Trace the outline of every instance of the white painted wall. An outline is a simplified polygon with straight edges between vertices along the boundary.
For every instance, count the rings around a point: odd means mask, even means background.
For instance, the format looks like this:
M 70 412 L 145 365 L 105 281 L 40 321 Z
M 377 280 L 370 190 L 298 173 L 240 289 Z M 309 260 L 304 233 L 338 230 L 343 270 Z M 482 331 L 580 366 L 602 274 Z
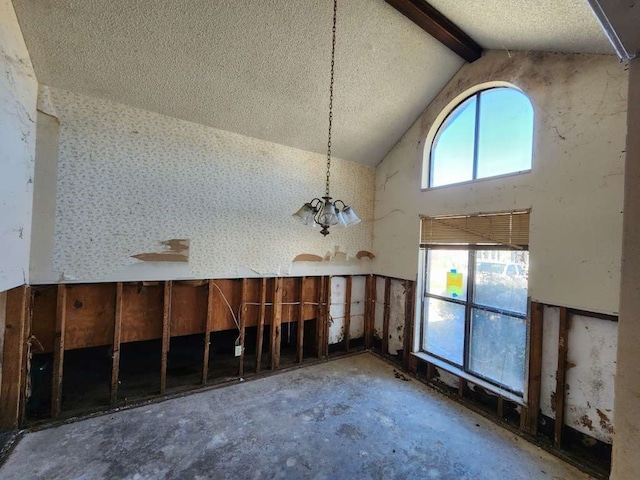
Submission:
M 0 0 L 0 292 L 28 282 L 32 207 L 37 83 L 27 49 L 10 0 Z
M 614 56 L 489 51 L 477 62 L 464 66 L 442 91 L 379 166 L 376 173 L 376 190 L 374 235 L 375 273 L 409 279 L 416 279 L 418 263 L 419 215 L 465 214 L 531 208 L 530 271 L 529 286 L 531 299 L 545 303 L 575 307 L 590 311 L 617 313 L 620 276 L 622 202 L 628 77 L 624 66 Z M 474 85 L 494 81 L 508 82 L 522 89 L 532 101 L 535 111 L 534 165 L 531 173 L 430 190 L 422 193 L 420 186 L 425 140 L 437 117 L 450 102 Z
M 300 225 L 291 216 L 303 203 L 324 193 L 325 157 L 315 154 L 60 90 L 44 88 L 40 108 L 47 112 L 54 111 L 60 123 L 57 168 L 55 230 L 33 240 L 39 260 L 33 273 L 34 283 L 67 282 L 90 282 L 194 278 L 222 278 L 282 275 L 330 275 L 369 273 L 370 259 L 355 260 L 356 252 L 372 248 L 374 168 L 333 158 L 331 174 L 332 195 L 352 204 L 363 220 L 361 224 L 348 228 L 334 228 L 326 239 L 316 230 Z M 189 263 L 143 262 L 130 257 L 135 254 L 160 251 L 160 241 L 184 237 L 190 240 Z M 330 257 L 329 261 L 292 263 L 296 256 L 304 253 Z M 46 220 L 50 206 L 38 201 L 34 223 Z M 38 171 L 52 164 L 54 160 L 44 154 L 38 157 Z M 42 188 L 54 191 L 52 175 L 49 185 Z M 46 250 L 51 241 L 54 249 L 47 255 Z

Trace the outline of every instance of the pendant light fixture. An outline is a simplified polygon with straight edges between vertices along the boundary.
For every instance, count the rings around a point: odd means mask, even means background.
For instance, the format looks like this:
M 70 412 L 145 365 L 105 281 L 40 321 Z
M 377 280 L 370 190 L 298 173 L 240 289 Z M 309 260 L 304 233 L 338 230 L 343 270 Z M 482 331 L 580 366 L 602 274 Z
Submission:
M 331 70 L 330 77 L 329 100 L 329 114 L 328 131 L 327 154 L 327 165 L 325 191 L 325 195 L 321 198 L 316 198 L 306 203 L 292 216 L 305 225 L 317 226 L 321 227 L 320 233 L 324 236 L 329 234 L 329 227 L 340 224 L 346 227 L 360 223 L 361 219 L 357 216 L 352 207 L 348 206 L 341 200 L 337 200 L 333 201 L 330 195 L 330 180 L 331 148 L 332 144 L 331 137 L 332 132 L 333 110 L 334 69 L 335 61 L 336 33 L 337 7 L 337 0 L 334 1 L 332 36 Z

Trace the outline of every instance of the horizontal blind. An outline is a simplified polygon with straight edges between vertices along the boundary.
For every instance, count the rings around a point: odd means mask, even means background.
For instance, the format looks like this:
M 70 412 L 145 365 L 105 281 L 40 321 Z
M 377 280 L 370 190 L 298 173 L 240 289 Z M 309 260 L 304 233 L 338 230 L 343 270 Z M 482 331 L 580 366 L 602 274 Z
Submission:
M 528 247 L 529 241 L 529 230 L 530 210 L 511 212 L 457 216 L 421 217 L 421 244 L 438 244 L 503 245 L 520 249 Z

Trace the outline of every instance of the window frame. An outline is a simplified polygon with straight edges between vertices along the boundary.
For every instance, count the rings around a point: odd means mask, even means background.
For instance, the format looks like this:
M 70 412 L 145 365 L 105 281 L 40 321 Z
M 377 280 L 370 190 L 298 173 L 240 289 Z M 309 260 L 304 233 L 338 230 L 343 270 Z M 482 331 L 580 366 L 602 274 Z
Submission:
M 503 82 L 495 82 L 495 83 L 479 85 L 467 91 L 453 100 L 441 113 L 435 120 L 424 146 L 429 149 L 428 154 L 424 153 L 422 161 L 421 192 L 457 186 L 462 186 L 482 181 L 497 179 L 530 173 L 534 167 L 535 123 L 535 110 L 531 101 L 525 92 L 513 85 Z M 530 168 L 487 177 L 477 178 L 478 164 L 479 121 L 481 108 L 481 94 L 496 89 L 510 89 L 521 93 L 529 102 L 532 108 L 533 126 L 531 152 L 531 164 Z M 432 186 L 434 164 L 433 159 L 433 152 L 440 134 L 449 119 L 459 107 L 473 97 L 476 97 L 476 105 L 474 131 L 472 179 L 443 185 Z M 426 187 L 424 181 L 424 169 L 428 169 Z
M 476 252 L 481 250 L 520 251 L 504 245 L 459 244 L 443 244 L 439 245 L 425 244 L 420 244 L 421 278 L 419 284 L 419 289 L 416 293 L 420 311 L 415 320 L 419 322 L 417 330 L 417 344 L 414 344 L 414 354 L 425 357 L 429 361 L 435 360 L 439 366 L 474 383 L 478 383 L 492 391 L 504 394 L 519 403 L 524 403 L 527 396 L 527 381 L 529 369 L 529 349 L 531 314 L 531 302 L 528 296 L 526 313 L 515 312 L 498 308 L 475 303 L 474 298 L 476 258 Z M 498 382 L 472 370 L 469 365 L 472 314 L 474 309 L 521 319 L 526 321 L 525 354 L 525 368 L 522 392 L 517 391 L 507 385 Z M 424 306 L 426 298 L 431 298 L 464 306 L 465 312 L 463 359 L 462 366 L 428 351 L 424 347 L 426 314 Z M 429 250 L 468 250 L 467 279 L 467 293 L 466 300 L 455 299 L 427 292 L 428 256 Z M 529 252 L 528 248 L 522 250 Z

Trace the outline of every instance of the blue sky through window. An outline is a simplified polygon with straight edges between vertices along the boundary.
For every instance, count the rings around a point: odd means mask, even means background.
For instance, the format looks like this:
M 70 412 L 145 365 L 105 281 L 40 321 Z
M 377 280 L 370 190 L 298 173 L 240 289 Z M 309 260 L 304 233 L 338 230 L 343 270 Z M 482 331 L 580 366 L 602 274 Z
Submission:
M 430 186 L 434 187 L 527 170 L 531 169 L 533 137 L 533 108 L 527 97 L 520 91 L 509 88 L 493 88 L 472 96 L 459 105 L 447 118 L 441 127 L 432 145 L 430 172 Z M 479 125 L 476 157 L 477 169 L 474 179 L 474 163 L 475 127 L 478 104 L 479 104 Z

